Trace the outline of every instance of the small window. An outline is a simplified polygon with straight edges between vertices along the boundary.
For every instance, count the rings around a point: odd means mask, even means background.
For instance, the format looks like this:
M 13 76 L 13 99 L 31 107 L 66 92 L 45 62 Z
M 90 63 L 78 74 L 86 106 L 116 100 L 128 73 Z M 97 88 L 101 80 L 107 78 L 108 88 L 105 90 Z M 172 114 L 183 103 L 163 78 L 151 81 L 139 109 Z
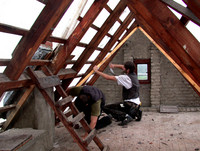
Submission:
M 142 59 L 140 60 L 136 60 L 134 61 L 136 68 L 136 73 L 138 77 L 139 82 L 142 84 L 149 84 L 150 82 L 150 59 Z

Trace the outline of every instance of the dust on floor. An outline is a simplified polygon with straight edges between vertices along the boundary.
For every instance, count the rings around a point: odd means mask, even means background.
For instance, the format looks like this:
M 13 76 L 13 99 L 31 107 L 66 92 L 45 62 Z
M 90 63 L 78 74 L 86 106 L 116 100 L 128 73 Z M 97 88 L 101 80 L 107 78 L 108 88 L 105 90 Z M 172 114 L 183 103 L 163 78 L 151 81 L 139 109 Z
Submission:
M 172 151 L 200 151 L 200 112 L 182 112 L 170 114 L 165 113 L 149 112 L 144 112 L 142 120 L 139 122 L 133 121 L 126 126 L 119 126 L 117 122 L 113 119 L 112 124 L 104 128 L 97 131 L 98 136 L 105 145 L 109 145 L 110 151 L 165 151 L 163 150 Z M 62 124 L 61 124 L 56 127 L 55 132 L 55 136 L 54 149 L 51 151 L 79 151 L 81 150 L 78 145 L 74 142 L 72 138 L 68 132 Z M 89 149 L 92 151 L 96 151 L 100 150 L 93 141 L 89 145 Z M 81 128 L 76 131 L 81 134 L 80 135 L 84 133 L 83 129 Z

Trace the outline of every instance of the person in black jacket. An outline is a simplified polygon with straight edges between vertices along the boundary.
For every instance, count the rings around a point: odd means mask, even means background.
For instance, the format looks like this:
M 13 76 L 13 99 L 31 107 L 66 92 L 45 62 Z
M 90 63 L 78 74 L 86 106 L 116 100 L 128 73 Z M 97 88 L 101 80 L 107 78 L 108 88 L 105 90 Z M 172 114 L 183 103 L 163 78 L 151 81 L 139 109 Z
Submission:
M 134 119 L 136 119 L 136 121 L 140 121 L 142 117 L 142 111 L 138 108 L 140 108 L 141 102 L 139 96 L 139 82 L 137 78 L 137 75 L 134 73 L 135 67 L 134 63 L 130 61 L 127 61 L 124 65 L 116 64 L 110 64 L 110 68 L 118 68 L 122 69 L 125 73 L 124 75 L 114 76 L 109 75 L 99 71 L 97 66 L 94 66 L 93 70 L 98 74 L 104 78 L 108 80 L 116 81 L 118 85 L 124 86 L 123 87 L 122 97 L 123 99 L 123 103 L 119 103 L 107 105 L 104 107 L 104 111 L 108 114 L 110 114 L 116 119 L 123 122 L 120 123 L 120 125 L 126 125 L 126 124 Z
M 92 129 L 96 128 L 97 129 L 103 128 L 111 123 L 111 118 L 108 116 L 106 116 L 100 119 L 98 118 L 101 116 L 102 110 L 105 104 L 105 97 L 101 90 L 93 86 L 84 85 L 86 86 L 82 86 L 71 88 L 69 89 L 68 94 L 74 97 L 77 96 L 76 100 L 75 101 L 75 105 L 79 111 L 84 113 L 85 115 L 85 119 Z M 88 135 L 86 134 L 82 137 L 86 137 Z

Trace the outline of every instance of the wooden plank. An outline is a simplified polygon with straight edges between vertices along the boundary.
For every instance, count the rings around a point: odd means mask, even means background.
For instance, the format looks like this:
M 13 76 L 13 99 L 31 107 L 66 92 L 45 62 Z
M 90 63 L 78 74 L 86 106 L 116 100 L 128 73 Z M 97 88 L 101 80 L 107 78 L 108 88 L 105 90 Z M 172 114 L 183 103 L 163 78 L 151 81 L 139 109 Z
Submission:
M 72 96 L 67 96 L 69 97 L 66 97 L 63 99 L 56 102 L 56 106 L 59 106 L 60 107 L 69 103 L 72 102 L 73 98 Z
M 128 1 L 120 1 L 120 2 L 113 11 L 104 23 L 101 28 L 95 35 L 89 44 L 88 49 L 87 47 L 78 59 L 72 68 L 76 71 L 79 72 L 84 65 L 92 54 L 102 40 L 120 16 L 122 12 L 123 12 L 126 7 L 126 2 Z
M 78 124 L 79 121 L 84 118 L 85 114 L 82 112 L 80 113 L 73 118 L 72 119 L 71 121 L 74 127 L 77 123 Z
M 191 20 L 198 25 L 200 25 L 200 19 L 195 16 L 192 11 L 185 7 L 181 5 L 174 1 L 170 0 L 162 0 L 162 2 L 163 2 L 178 12 L 187 18 Z
M 79 24 L 78 24 L 76 28 L 68 39 L 64 46 L 63 50 L 62 48 L 54 59 L 51 66 L 49 66 L 49 67 L 53 73 L 54 74 L 55 74 L 64 66 L 65 62 L 72 52 L 77 45 L 88 29 L 96 18 L 97 16 L 101 11 L 108 1 L 109 0 L 97 0 L 99 1 L 94 1 L 94 2 Z
M 149 34 L 162 49 L 167 56 L 172 59 L 170 60 L 174 65 L 178 65 L 178 69 L 181 73 L 191 84 L 197 92 L 200 92 L 200 70 L 198 62 L 199 62 L 200 54 L 197 50 L 200 50 L 200 44 L 182 24 L 170 10 L 164 4 L 159 1 L 154 1 L 150 2 L 146 0 L 141 2 L 142 1 L 129 0 L 129 6 L 132 11 L 137 14 L 137 18 L 138 22 L 142 25 L 143 29 Z M 185 49 L 186 46 L 186 51 Z
M 48 0 L 36 0 L 44 4 L 47 4 Z
M 199 12 L 200 8 L 200 1 L 198 0 L 183 0 L 187 5 L 187 6 L 200 20 L 200 10 Z
M 56 26 L 58 22 L 65 12 L 66 10 L 70 5 L 72 1 L 73 0 L 59 0 L 61 1 L 54 0 L 50 0 L 52 1 L 48 1 L 48 2 L 35 22 L 28 33 L 23 37 L 22 38 L 18 45 L 14 50 L 12 59 L 10 63 L 6 68 L 4 72 L 7 76 L 8 77 L 13 80 L 17 80 L 23 72 L 26 67 L 30 61 L 35 52 L 39 46 L 45 39 L 49 34 L 51 30 L 52 33 L 52 27 Z M 23 57 L 26 56 L 25 58 Z
M 96 129 L 93 129 L 84 140 L 84 143 L 87 147 L 88 145 L 91 141 L 92 141 L 95 136 L 97 132 L 96 133 Z
M 34 84 L 30 78 L 26 73 L 23 73 L 18 80 L 13 81 L 8 78 L 5 74 L 1 73 L 0 74 L 0 92 L 2 92 L 2 93 L 6 91 L 15 89 L 17 88 L 26 87 Z M 58 74 L 57 74 L 60 80 L 71 78 L 73 78 L 76 74 L 76 72 L 74 70 L 70 69 L 61 69 Z M 39 78 L 46 76 L 41 72 L 43 71 L 38 71 L 36 72 Z
M 12 34 L 24 36 L 29 32 L 28 30 L 17 27 L 16 27 L 9 25 L 1 23 L 0 24 L 0 32 L 3 32 Z M 50 37 L 46 39 L 48 41 L 60 43 L 64 43 L 62 44 L 66 43 L 67 40 L 64 38 L 62 38 L 51 36 Z
M 32 66 L 39 66 L 48 65 L 52 62 L 49 60 L 31 60 L 29 64 L 27 65 Z M 8 66 L 11 60 L 12 59 L 0 59 L 0 66 Z
M 0 113 L 2 113 L 13 109 L 17 106 L 13 104 L 9 105 L 1 107 L 0 108 Z
M 11 123 L 17 115 L 20 110 L 20 109 L 23 105 L 27 99 L 28 97 L 35 87 L 34 85 L 31 85 L 24 93 L 17 104 L 15 108 L 9 115 L 7 118 L 6 122 L 4 123 L 2 127 L 4 131 L 5 130 L 6 130 Z

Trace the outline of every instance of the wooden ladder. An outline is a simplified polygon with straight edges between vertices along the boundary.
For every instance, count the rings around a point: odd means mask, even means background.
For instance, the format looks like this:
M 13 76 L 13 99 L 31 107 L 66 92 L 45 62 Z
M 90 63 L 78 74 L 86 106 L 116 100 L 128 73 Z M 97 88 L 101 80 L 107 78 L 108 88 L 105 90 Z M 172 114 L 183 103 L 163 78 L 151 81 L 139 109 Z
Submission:
M 92 130 L 84 118 L 84 113 L 80 113 L 72 101 L 72 97 L 67 95 L 63 88 L 61 87 L 61 83 L 59 78 L 57 75 L 53 75 L 49 69 L 46 66 L 42 68 L 42 69 L 46 76 L 42 78 L 38 78 L 38 77 L 35 71 L 29 67 L 28 69 L 27 67 L 27 71 L 29 75 L 44 97 L 47 102 L 51 107 L 59 119 L 63 124 L 65 127 L 69 132 L 75 141 L 83 151 L 89 151 L 88 147 L 89 143 L 93 140 L 99 148 L 101 150 L 106 151 L 110 150 L 108 146 L 104 146 L 100 139 L 96 136 L 96 130 L 94 129 Z M 51 87 L 55 87 L 58 92 L 62 98 L 63 99 L 56 102 L 54 102 L 45 89 Z M 84 140 L 78 135 L 74 129 L 74 125 L 78 122 L 80 122 L 80 123 L 84 129 L 88 134 L 88 135 Z M 62 106 L 68 106 L 71 110 L 72 113 L 74 117 L 72 120 L 69 120 L 67 116 L 63 113 L 62 108 Z

